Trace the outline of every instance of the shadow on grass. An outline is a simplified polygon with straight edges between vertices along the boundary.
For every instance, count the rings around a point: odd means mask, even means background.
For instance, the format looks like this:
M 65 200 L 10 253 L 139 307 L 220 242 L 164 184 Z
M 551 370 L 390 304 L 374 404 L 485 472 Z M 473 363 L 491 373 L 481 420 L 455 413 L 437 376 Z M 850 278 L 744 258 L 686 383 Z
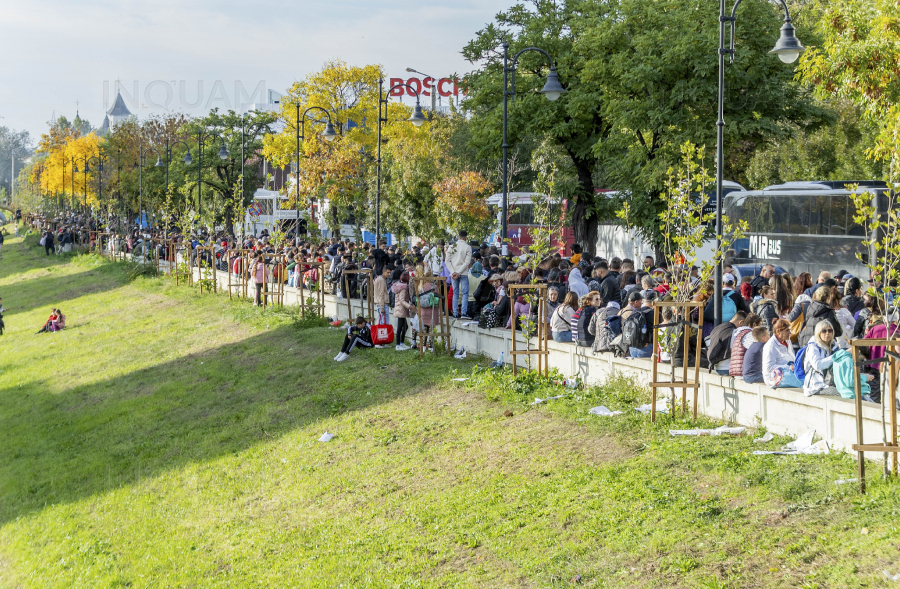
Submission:
M 118 288 L 125 284 L 124 278 L 111 272 L 98 269 L 86 269 L 81 272 L 44 276 L 24 280 L 14 285 L 7 285 L 2 293 L 4 306 L 10 310 L 5 313 L 6 318 L 42 307 L 46 307 L 48 314 L 52 307 L 62 308 L 65 314 L 67 302 L 87 295 L 101 293 Z M 71 258 L 64 261 L 70 262 Z
M 0 257 L 0 279 L 26 271 L 54 266 L 58 266 L 70 263 L 77 254 L 73 252 L 59 255 L 46 255 L 44 246 L 33 247 L 24 242 L 18 243 L 8 237 L 2 249 L 2 257 Z
M 57 394 L 49 394 L 46 379 L 0 391 L 0 446 L 6 456 L 0 464 L 0 524 L 53 504 L 72 502 L 189 464 L 209 462 L 217 457 L 241 451 L 327 417 L 381 403 L 403 395 L 414 394 L 443 376 L 450 365 L 463 367 L 454 359 L 418 363 L 415 356 L 389 349 L 355 352 L 349 360 L 337 366 L 332 358 L 343 335 L 330 329 L 295 330 L 284 326 L 229 345 L 180 358 L 110 380 L 72 388 Z M 322 432 L 309 432 L 313 442 Z

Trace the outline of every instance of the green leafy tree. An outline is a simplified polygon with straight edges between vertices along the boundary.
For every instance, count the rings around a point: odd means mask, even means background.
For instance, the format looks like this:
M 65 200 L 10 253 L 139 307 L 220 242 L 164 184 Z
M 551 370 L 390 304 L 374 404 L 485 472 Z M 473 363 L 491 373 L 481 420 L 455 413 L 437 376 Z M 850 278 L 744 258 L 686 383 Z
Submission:
M 262 185 L 264 180 L 259 170 L 257 154 L 263 147 L 263 137 L 272 130 L 276 117 L 273 113 L 261 112 L 252 112 L 242 116 L 230 110 L 226 114 L 214 109 L 205 117 L 194 119 L 185 124 L 179 131 L 190 138 L 186 141 L 192 145 L 192 162 L 185 165 L 182 160 L 173 158 L 172 165 L 186 179 L 195 183 L 190 193 L 193 206 L 197 205 L 197 168 L 201 165 L 202 201 L 200 205 L 201 223 L 210 226 L 221 223 L 232 237 L 234 223 L 242 218 L 242 211 L 236 210 L 233 194 L 237 190 L 242 193 L 241 207 L 248 205 L 256 189 Z M 202 159 L 196 146 L 198 136 L 201 131 L 204 137 Z M 243 190 L 240 190 L 242 165 L 241 156 L 241 145 L 243 139 L 244 166 Z M 224 160 L 219 157 L 220 147 L 224 141 L 228 157 Z
M 836 110 L 837 116 L 834 123 L 810 131 L 798 130 L 792 137 L 776 141 L 755 153 L 751 160 L 746 173 L 748 186 L 760 188 L 789 181 L 818 180 L 878 179 L 884 175 L 881 162 L 868 157 L 867 152 L 875 143 L 875 130 L 871 122 L 862 119 L 861 110 L 845 100 L 833 101 L 829 106 Z
M 595 197 L 595 188 L 615 189 L 628 201 L 634 216 L 631 222 L 649 236 L 660 239 L 654 220 L 663 206 L 667 169 L 680 158 L 680 146 L 687 141 L 708 147 L 715 143 L 717 81 L 718 5 L 690 0 L 589 2 L 536 0 L 530 9 L 521 3 L 500 14 L 462 52 L 469 61 L 484 65 L 467 75 L 470 97 L 467 106 L 478 120 L 472 137 L 483 149 L 499 155 L 502 110 L 496 106 L 502 101 L 502 41 L 509 41 L 511 55 L 528 45 L 542 47 L 557 61 L 560 79 L 569 92 L 554 103 L 534 93 L 545 82 L 546 60 L 531 52 L 520 57 L 516 97 L 510 107 L 510 143 L 518 141 L 523 131 L 552 136 L 571 158 L 580 184 L 569 214 L 576 239 L 589 253 L 595 249 L 598 222 L 612 218 L 618 203 L 613 199 Z M 789 121 L 803 127 L 819 123 L 824 113 L 791 81 L 793 70 L 767 54 L 778 38 L 780 22 L 776 7 L 767 2 L 756 0 L 742 3 L 737 35 L 738 53 L 726 76 L 726 177 L 741 180 L 751 154 L 768 139 L 785 134 L 780 122 Z

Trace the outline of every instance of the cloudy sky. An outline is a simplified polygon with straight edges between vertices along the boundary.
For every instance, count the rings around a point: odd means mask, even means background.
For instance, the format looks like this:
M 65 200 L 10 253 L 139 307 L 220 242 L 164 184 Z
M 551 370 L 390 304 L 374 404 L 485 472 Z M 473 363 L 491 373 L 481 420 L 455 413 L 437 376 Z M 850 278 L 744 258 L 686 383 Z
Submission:
M 136 82 L 139 94 L 127 106 L 140 117 L 163 110 L 158 106 L 195 113 L 207 106 L 236 106 L 238 92 L 250 97 L 263 87 L 283 93 L 293 81 L 301 79 L 330 59 L 339 58 L 351 64 L 383 64 L 390 77 L 404 76 L 408 66 L 438 77 L 472 69 L 461 57 L 460 48 L 499 11 L 514 3 L 508 0 L 259 0 L 252 2 L 228 0 L 159 0 L 152 2 L 129 0 L 32 0 L 28 3 L 0 0 L 0 51 L 4 64 L 0 71 L 0 124 L 29 131 L 36 140 L 54 114 L 74 117 L 77 100 L 81 115 L 97 127 L 103 120 L 105 101 L 113 101 L 117 79 L 126 94 L 133 96 Z M 203 82 L 202 98 L 198 101 L 198 83 Z M 201 103 L 195 110 L 184 104 Z

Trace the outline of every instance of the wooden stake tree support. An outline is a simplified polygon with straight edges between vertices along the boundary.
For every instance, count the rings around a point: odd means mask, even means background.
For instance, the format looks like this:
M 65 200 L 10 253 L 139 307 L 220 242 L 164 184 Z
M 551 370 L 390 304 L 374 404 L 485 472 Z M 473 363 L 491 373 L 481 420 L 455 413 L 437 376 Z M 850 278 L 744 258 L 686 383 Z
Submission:
M 173 241 L 171 244 L 171 263 L 172 267 L 171 274 L 175 279 L 177 285 L 184 283 L 189 286 L 193 284 L 193 274 L 191 266 L 190 251 L 190 243 L 183 242 L 177 243 Z
M 213 293 L 217 292 L 217 283 L 215 261 L 215 250 L 214 246 L 199 246 L 193 250 L 191 273 L 193 274 L 194 262 L 198 271 L 198 280 L 199 290 L 202 294 L 204 288 Z
M 324 276 L 326 268 L 328 264 L 325 262 L 314 261 L 310 262 L 297 263 L 302 267 L 306 266 L 316 270 L 317 279 L 307 290 L 309 290 L 311 299 L 308 303 L 304 294 L 305 287 L 304 280 L 305 272 L 299 276 L 297 281 L 299 293 L 298 304 L 302 316 L 306 317 L 308 312 L 314 313 L 320 317 L 324 317 L 325 300 L 324 283 Z
M 891 472 L 898 474 L 898 454 L 900 448 L 898 444 L 897 399 L 898 369 L 900 369 L 900 355 L 893 348 L 900 346 L 900 339 L 857 339 L 850 342 L 854 367 L 854 391 L 856 415 L 857 443 L 851 447 L 858 453 L 858 473 L 859 489 L 861 494 L 866 494 L 865 473 L 865 462 L 864 455 L 866 451 L 890 454 Z M 889 406 L 890 420 L 889 441 L 885 443 L 866 444 L 863 439 L 862 402 L 860 387 L 860 368 L 877 363 L 886 363 L 888 368 L 888 395 L 882 394 L 882 412 L 886 402 Z M 886 346 L 886 357 L 873 360 L 861 358 L 860 347 Z
M 263 286 L 260 296 L 262 305 L 265 310 L 268 303 L 267 299 L 271 296 L 275 305 L 283 306 L 284 294 L 284 282 L 283 277 L 285 266 L 286 256 L 283 254 L 265 254 L 264 259 L 267 269 L 267 279 Z M 252 269 L 252 261 L 250 266 Z
M 446 352 L 450 354 L 450 326 L 449 315 L 446 311 L 445 302 L 448 297 L 448 287 L 445 278 L 438 276 L 426 276 L 422 277 L 413 277 L 414 289 L 416 293 L 417 309 L 419 320 L 419 327 L 415 344 L 419 347 L 420 358 L 424 357 L 426 339 L 431 338 L 435 344 L 438 338 L 443 338 Z M 439 300 L 434 307 L 422 307 L 422 289 L 432 292 L 438 296 Z M 426 334 L 424 328 L 423 311 L 427 309 L 431 313 L 437 313 L 430 332 Z M 433 289 L 427 288 L 429 284 L 433 285 Z
M 373 273 L 373 269 L 360 269 L 356 270 L 345 270 L 342 272 L 343 284 L 343 295 L 347 302 L 348 314 L 348 318 L 352 323 L 354 316 L 352 310 L 352 304 L 349 291 L 349 284 L 348 275 L 354 274 L 357 275 L 357 293 L 360 297 L 360 314 L 364 316 L 370 323 L 374 322 L 375 318 L 373 295 L 374 288 Z M 360 280 L 364 282 L 366 287 L 364 294 Z M 363 313 L 364 309 L 367 313 Z
M 231 249 L 226 252 L 228 259 L 228 291 L 230 300 L 235 294 L 247 298 L 249 258 L 248 255 L 253 251 L 248 249 Z M 234 272 L 234 264 L 235 260 L 239 260 L 239 271 L 236 275 Z
M 533 298 L 535 293 L 538 298 L 537 303 L 537 323 L 534 335 L 525 332 L 525 326 L 521 326 L 526 338 L 526 350 L 517 350 L 516 325 L 516 320 L 514 308 L 511 304 L 511 350 L 512 369 L 514 377 L 517 373 L 517 364 L 516 359 L 517 355 L 525 355 L 529 358 L 533 355 L 537 355 L 537 373 L 543 372 L 545 377 L 549 376 L 549 351 L 548 347 L 549 333 L 549 325 L 546 321 L 546 306 L 548 285 L 544 284 L 510 284 L 508 288 L 511 303 L 516 299 L 516 292 L 529 293 L 524 295 L 526 299 Z M 530 343 L 532 337 L 537 337 L 537 349 L 532 349 Z
M 661 302 L 655 301 L 653 305 L 652 369 L 650 386 L 651 390 L 651 422 L 655 422 L 657 394 L 657 388 L 671 388 L 673 399 L 671 410 L 674 414 L 674 398 L 676 389 L 682 389 L 682 412 L 686 413 L 687 389 L 693 389 L 693 420 L 697 418 L 699 383 L 700 358 L 702 339 L 702 330 L 697 324 L 692 324 L 690 318 L 693 310 L 697 309 L 701 318 L 704 310 L 704 302 L 688 301 L 684 302 L 670 301 Z M 682 326 L 681 342 L 676 342 L 676 345 L 683 345 L 682 378 L 675 381 L 675 366 L 671 367 L 671 382 L 658 381 L 658 372 L 659 356 L 657 352 L 659 343 L 658 330 L 662 328 L 676 328 Z M 688 380 L 688 362 L 690 355 L 691 328 L 695 328 L 697 331 L 693 381 Z M 660 324 L 660 310 L 666 307 L 673 308 L 674 312 L 672 323 Z

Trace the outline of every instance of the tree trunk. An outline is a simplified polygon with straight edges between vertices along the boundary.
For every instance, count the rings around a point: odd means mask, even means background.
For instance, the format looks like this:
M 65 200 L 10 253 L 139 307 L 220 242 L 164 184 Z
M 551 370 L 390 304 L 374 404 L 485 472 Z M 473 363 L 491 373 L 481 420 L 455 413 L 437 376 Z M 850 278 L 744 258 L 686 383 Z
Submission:
M 574 239 L 583 249 L 583 259 L 593 258 L 596 252 L 596 248 L 598 232 L 598 221 L 594 204 L 595 196 L 591 172 L 591 167 L 586 160 L 573 158 L 582 190 L 575 200 L 570 219 L 574 234 Z

